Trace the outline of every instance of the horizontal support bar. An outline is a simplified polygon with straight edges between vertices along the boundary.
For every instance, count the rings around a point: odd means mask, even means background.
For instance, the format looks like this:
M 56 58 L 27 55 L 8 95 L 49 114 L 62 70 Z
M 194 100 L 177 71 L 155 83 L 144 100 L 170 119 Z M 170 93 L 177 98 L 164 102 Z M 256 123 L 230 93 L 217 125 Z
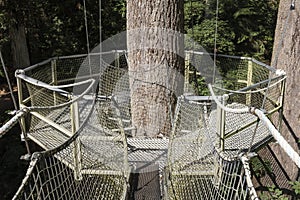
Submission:
M 36 112 L 32 112 L 34 111 L 30 112 L 31 114 L 45 122 L 52 126 L 54 128 L 61 132 L 70 137 L 73 135 L 72 132 L 63 127 L 49 119 L 50 118 L 47 118 L 40 114 Z

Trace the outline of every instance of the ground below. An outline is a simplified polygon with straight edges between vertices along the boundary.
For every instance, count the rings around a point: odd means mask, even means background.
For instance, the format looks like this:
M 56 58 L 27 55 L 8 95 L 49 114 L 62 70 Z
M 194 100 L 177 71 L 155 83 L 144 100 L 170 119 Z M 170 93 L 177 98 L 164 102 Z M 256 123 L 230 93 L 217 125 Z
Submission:
M 24 142 L 21 142 L 20 137 L 21 132 L 18 124 L 13 128 L 0 139 L 0 200 L 6 200 L 11 199 L 16 192 L 20 185 L 26 173 L 29 162 L 20 159 L 21 156 L 27 153 Z M 11 116 L 7 112 L 14 109 L 13 104 L 10 93 L 6 92 L 8 91 L 7 86 L 0 86 L 0 128 Z M 16 89 L 14 89 L 14 94 L 16 97 Z

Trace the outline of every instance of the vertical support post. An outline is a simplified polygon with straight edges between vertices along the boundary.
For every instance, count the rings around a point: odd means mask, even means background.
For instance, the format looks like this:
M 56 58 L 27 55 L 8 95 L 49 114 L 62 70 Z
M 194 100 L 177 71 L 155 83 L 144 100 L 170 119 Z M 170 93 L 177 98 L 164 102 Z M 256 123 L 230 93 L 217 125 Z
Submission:
M 286 79 L 284 79 L 284 81 L 283 79 L 281 83 L 280 94 L 279 101 L 278 103 L 280 108 L 279 111 L 278 125 L 277 129 L 278 129 L 280 133 L 281 131 L 282 125 L 283 115 L 283 111 L 284 97 L 285 89 Z
M 82 165 L 81 160 L 82 162 L 81 147 L 81 143 L 78 137 L 76 139 L 73 144 L 74 146 L 73 151 L 74 169 L 75 180 L 82 180 L 82 172 L 81 174 Z M 71 104 L 71 120 L 72 128 L 72 132 L 74 135 L 79 128 L 79 115 L 78 102 L 73 102 L 75 103 Z
M 17 79 L 18 96 L 19 108 L 20 109 L 24 108 L 26 106 L 23 103 L 23 92 L 22 83 L 21 79 L 17 77 L 16 79 Z M 22 128 L 21 138 L 24 138 L 25 141 L 26 136 L 27 138 L 26 131 L 26 127 L 25 118 L 23 117 L 22 116 L 20 120 L 21 130 Z
M 253 65 L 252 60 L 248 60 L 248 65 L 247 80 L 247 87 L 248 87 L 252 85 L 253 73 Z M 250 105 L 251 103 L 251 94 L 246 94 L 246 105 Z
M 219 106 L 217 106 L 217 131 L 219 135 L 220 139 L 219 147 L 221 152 L 225 150 L 225 125 L 226 115 L 225 110 L 224 110 Z M 223 165 L 222 158 L 215 158 L 216 159 L 215 161 L 217 166 L 219 166 L 215 168 L 215 185 L 218 187 L 220 184 L 223 171 Z M 221 103 L 224 105 L 226 105 L 226 103 L 229 97 L 227 94 L 225 94 L 221 97 Z
M 25 142 L 25 144 L 28 155 L 31 155 L 30 150 L 28 142 L 26 125 L 25 118 L 23 115 L 19 121 L 21 130 L 21 140 Z M 25 105 L 23 103 L 23 93 L 22 82 L 20 78 L 16 77 L 17 81 L 18 95 L 19 109 L 21 109 L 25 107 Z M 19 70 L 15 73 L 24 73 L 23 71 Z
M 225 148 L 225 119 L 226 115 L 225 110 L 224 110 L 219 106 L 217 106 L 217 131 L 220 137 L 220 145 L 219 147 L 222 152 Z M 223 105 L 226 105 L 226 102 L 228 98 L 228 96 L 229 95 L 225 94 L 221 97 L 221 101 Z
M 115 96 L 112 96 L 111 98 L 112 104 L 114 108 L 118 122 L 118 125 L 120 129 L 120 133 L 122 138 L 124 151 L 124 165 L 123 167 L 125 175 L 127 179 L 129 178 L 129 174 L 126 173 L 129 173 L 128 157 L 127 146 L 127 141 L 124 126 L 122 119 L 121 112 L 119 107 L 116 101 L 115 100 Z
M 185 80 L 184 83 L 184 93 L 188 92 L 189 88 L 189 80 L 190 64 L 190 52 L 186 52 L 185 55 L 185 65 L 184 80 Z
M 52 85 L 57 85 L 57 70 L 56 59 L 52 60 L 51 61 L 51 65 L 52 81 Z M 54 105 L 57 105 L 58 101 L 57 103 L 57 99 L 56 92 L 53 91 L 53 95 L 54 103 L 53 101 Z
M 119 52 L 116 51 L 115 54 L 115 67 L 119 69 L 120 67 L 120 57 Z

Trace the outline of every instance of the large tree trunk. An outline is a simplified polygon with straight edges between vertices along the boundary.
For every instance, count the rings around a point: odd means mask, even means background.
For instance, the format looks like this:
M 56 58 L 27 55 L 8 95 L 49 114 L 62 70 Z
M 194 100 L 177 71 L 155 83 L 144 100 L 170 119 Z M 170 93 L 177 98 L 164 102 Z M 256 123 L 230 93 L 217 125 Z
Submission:
M 287 74 L 284 109 L 284 118 L 285 118 L 282 129 L 282 133 L 285 139 L 292 145 L 295 150 L 298 150 L 298 140 L 300 136 L 300 113 L 299 109 L 300 101 L 300 61 L 300 1 L 295 1 L 295 10 L 290 10 L 290 1 L 281 0 L 279 7 L 274 46 L 273 50 L 272 65 L 273 66 L 278 69 L 283 69 Z M 273 144 L 272 148 L 284 169 L 292 180 L 295 180 L 298 175 L 299 170 L 292 162 L 287 155 L 277 144 Z M 290 16 L 288 16 L 290 11 Z
M 13 23 L 10 26 L 9 32 L 11 40 L 11 47 L 13 60 L 13 64 L 14 68 L 22 68 L 26 67 L 30 65 L 30 61 L 28 48 L 26 38 L 25 26 L 23 24 Z
M 183 56 L 184 52 L 183 36 L 179 32 L 183 33 L 183 0 L 165 0 L 161 1 L 153 0 L 129 0 L 127 3 L 127 30 L 128 58 L 130 81 L 132 122 L 136 129 L 135 136 L 155 137 L 161 134 L 168 135 L 170 131 L 171 125 L 172 106 L 175 102 L 176 95 L 180 94 L 183 87 L 180 74 L 182 74 L 184 67 L 184 60 Z

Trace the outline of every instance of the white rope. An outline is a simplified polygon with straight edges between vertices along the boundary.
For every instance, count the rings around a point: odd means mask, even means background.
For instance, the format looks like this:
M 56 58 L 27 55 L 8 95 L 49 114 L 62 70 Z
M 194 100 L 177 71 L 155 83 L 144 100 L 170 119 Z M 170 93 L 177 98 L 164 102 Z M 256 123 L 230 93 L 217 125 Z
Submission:
M 24 187 L 28 182 L 28 180 L 33 172 L 38 161 L 38 155 L 40 154 L 34 153 L 32 156 L 32 158 L 28 168 L 25 176 L 20 186 L 12 199 L 13 200 L 19 199 L 18 197 L 19 195 L 22 191 Z
M 273 125 L 270 120 L 269 120 L 261 110 L 257 109 L 255 109 L 254 113 L 258 116 L 261 121 L 265 124 L 273 136 L 274 138 L 287 154 L 300 169 L 300 157 L 299 155 L 290 145 L 283 137 L 279 132 Z
M 274 138 L 283 149 L 298 167 L 300 168 L 300 157 L 298 153 L 293 149 L 283 137 L 273 125 L 269 119 L 266 116 L 263 111 L 260 110 L 253 107 L 251 108 L 235 109 L 229 108 L 223 105 L 217 98 L 214 93 L 211 85 L 209 84 L 208 86 L 211 93 L 213 99 L 216 103 L 219 106 L 224 110 L 228 112 L 237 113 L 255 113 L 258 117 L 266 126 L 267 127 Z
M 246 180 L 249 191 L 249 193 L 251 200 L 259 200 L 259 199 L 254 186 L 252 182 L 250 168 L 249 163 L 249 159 L 244 155 L 239 159 L 241 159 L 243 166 L 243 167 L 245 171 Z
M 1 127 L 0 128 L 0 138 L 6 133 L 17 123 L 18 123 L 20 118 L 25 115 L 28 111 L 27 109 L 23 109 L 19 111 L 18 110 L 17 114 L 8 121 Z

